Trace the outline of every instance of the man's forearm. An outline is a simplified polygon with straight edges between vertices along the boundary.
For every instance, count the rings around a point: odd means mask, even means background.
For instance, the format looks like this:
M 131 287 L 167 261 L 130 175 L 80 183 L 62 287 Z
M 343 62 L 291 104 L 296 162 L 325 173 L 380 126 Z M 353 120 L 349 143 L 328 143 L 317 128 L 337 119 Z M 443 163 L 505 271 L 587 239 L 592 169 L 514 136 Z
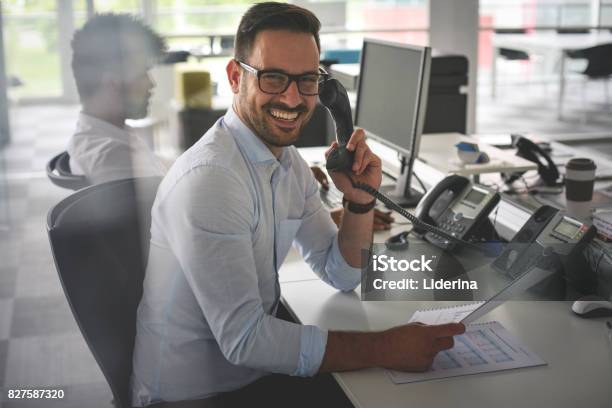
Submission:
M 364 214 L 355 214 L 345 209 L 340 228 L 338 238 L 339 247 L 343 257 L 349 265 L 357 268 L 361 267 L 361 250 L 370 248 L 372 242 L 374 210 L 371 210 Z
M 356 370 L 370 367 L 374 367 L 379 365 L 376 359 L 377 351 L 375 350 L 379 349 L 380 333 L 372 332 L 336 332 L 330 331 L 328 334 L 327 344 L 323 360 L 320 367 L 319 372 L 327 372 Z

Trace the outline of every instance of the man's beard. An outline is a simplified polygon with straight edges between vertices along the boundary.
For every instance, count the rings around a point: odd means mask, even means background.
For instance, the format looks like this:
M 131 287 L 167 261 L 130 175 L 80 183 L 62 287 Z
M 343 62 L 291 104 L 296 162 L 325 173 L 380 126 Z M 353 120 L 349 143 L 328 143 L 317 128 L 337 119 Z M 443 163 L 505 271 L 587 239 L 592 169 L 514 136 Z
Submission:
M 301 104 L 293 108 L 290 108 L 284 104 L 274 103 L 268 103 L 262 106 L 258 110 L 247 100 L 243 98 L 242 107 L 242 111 L 246 113 L 244 120 L 248 122 L 247 125 L 255 132 L 258 137 L 264 141 L 267 145 L 277 147 L 284 147 L 292 145 L 298 140 L 305 126 L 311 118 L 313 111 L 309 112 L 306 106 Z M 267 111 L 272 108 L 279 109 L 290 112 L 297 112 L 305 117 L 300 118 L 301 122 L 300 126 L 292 132 L 294 132 L 290 138 L 287 132 L 283 134 L 282 130 L 277 130 L 273 129 L 268 121 L 270 116 Z

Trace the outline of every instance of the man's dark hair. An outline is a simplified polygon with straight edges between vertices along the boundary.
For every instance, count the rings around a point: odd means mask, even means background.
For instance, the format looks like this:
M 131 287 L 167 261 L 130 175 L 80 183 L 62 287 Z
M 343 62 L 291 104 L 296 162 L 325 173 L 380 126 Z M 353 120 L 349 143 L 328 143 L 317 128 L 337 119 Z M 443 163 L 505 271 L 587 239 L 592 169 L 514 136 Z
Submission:
M 130 70 L 126 63 L 130 50 L 128 42 L 135 40 L 142 46 L 143 54 L 150 58 L 152 62 L 162 58 L 166 50 L 166 42 L 148 26 L 135 17 L 129 14 L 122 14 L 106 13 L 96 15 L 86 22 L 84 26 L 75 33 L 71 43 L 73 51 L 72 62 L 72 67 L 78 91 L 81 99 L 88 97 L 95 93 L 104 74 L 108 72 L 115 72 L 122 74 Z
M 240 61 L 246 61 L 250 54 L 253 43 L 258 33 L 264 30 L 285 30 L 302 33 L 308 33 L 313 35 L 315 39 L 317 47 L 320 52 L 320 47 L 319 32 L 321 24 L 317 17 L 310 11 L 301 7 L 292 4 L 273 2 L 263 2 L 253 6 L 243 15 L 238 28 L 235 40 L 235 58 Z

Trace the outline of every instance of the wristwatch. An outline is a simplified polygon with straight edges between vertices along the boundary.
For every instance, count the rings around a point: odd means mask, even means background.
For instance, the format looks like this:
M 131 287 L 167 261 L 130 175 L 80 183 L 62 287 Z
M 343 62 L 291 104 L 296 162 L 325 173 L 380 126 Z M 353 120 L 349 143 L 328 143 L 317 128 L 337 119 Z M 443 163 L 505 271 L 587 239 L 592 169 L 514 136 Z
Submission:
M 343 202 L 343 207 L 352 213 L 357 214 L 363 214 L 367 213 L 375 207 L 376 201 L 375 197 L 370 203 L 365 204 L 361 204 L 350 201 L 343 197 L 342 204 Z

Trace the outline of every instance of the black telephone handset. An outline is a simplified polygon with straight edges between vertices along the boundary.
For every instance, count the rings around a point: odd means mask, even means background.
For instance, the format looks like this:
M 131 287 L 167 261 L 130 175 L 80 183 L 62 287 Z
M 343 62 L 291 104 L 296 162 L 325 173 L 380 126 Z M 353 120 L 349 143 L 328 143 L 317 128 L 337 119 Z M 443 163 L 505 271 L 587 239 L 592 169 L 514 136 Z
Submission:
M 421 220 L 429 224 L 434 224 L 436 220 L 449 205 L 457 195 L 469 185 L 469 179 L 458 175 L 451 175 L 446 177 L 435 186 L 427 191 L 417 206 L 415 214 Z M 416 232 L 420 233 L 425 232 L 415 227 Z
M 583 270 L 589 268 L 584 264 L 578 267 L 575 262 L 578 258 L 584 247 L 595 235 L 596 231 L 593 226 L 571 217 L 564 212 L 549 206 L 542 206 L 532 215 L 498 257 L 492 264 L 495 270 L 514 280 L 533 267 L 554 271 L 564 270 L 565 274 L 561 279 L 558 275 L 540 285 L 535 291 L 551 292 L 552 282 L 556 282 L 556 288 L 566 283 L 577 288 L 582 291 L 589 292 L 583 287 L 590 284 L 588 274 Z
M 542 148 L 532 141 L 522 136 L 513 135 L 514 140 L 512 145 L 518 149 L 516 155 L 537 164 L 538 170 L 538 174 L 547 186 L 558 186 L 559 173 L 558 168 L 551 158 Z M 519 172 L 505 176 L 506 183 L 511 184 L 522 176 L 525 172 Z
M 340 171 L 349 170 L 352 165 L 354 157 L 354 153 L 347 150 L 346 146 L 354 130 L 349 98 L 345 89 L 338 80 L 332 78 L 326 81 L 322 90 L 319 96 L 321 103 L 328 108 L 333 118 L 336 125 L 336 138 L 338 143 L 338 147 L 331 151 L 326 161 L 326 167 L 328 171 Z
M 336 135 L 338 147 L 330 152 L 326 160 L 326 167 L 328 171 L 341 171 L 350 173 L 354 157 L 353 153 L 347 150 L 346 146 L 353 132 L 352 114 L 348 94 L 340 82 L 332 78 L 326 81 L 319 96 L 321 103 L 328 108 L 335 122 L 337 131 Z M 406 218 L 417 228 L 430 234 L 431 241 L 447 250 L 458 244 L 465 247 L 470 247 L 478 251 L 488 253 L 486 249 L 482 247 L 461 239 L 459 236 L 465 236 L 465 234 L 436 227 L 416 217 L 372 187 L 363 183 L 353 182 L 353 186 L 366 192 Z
M 484 239 L 488 235 L 488 239 L 495 239 L 494 227 L 489 223 L 488 216 L 500 200 L 500 195 L 492 189 L 472 183 L 465 177 L 457 175 L 449 175 L 428 191 L 419 203 L 416 210 L 416 217 L 427 224 L 434 225 L 457 238 L 463 240 L 475 241 Z M 424 234 L 424 238 L 431 243 L 443 249 L 452 249 L 455 245 L 454 241 L 450 241 L 433 232 L 424 230 L 415 224 L 414 229 L 416 233 Z

